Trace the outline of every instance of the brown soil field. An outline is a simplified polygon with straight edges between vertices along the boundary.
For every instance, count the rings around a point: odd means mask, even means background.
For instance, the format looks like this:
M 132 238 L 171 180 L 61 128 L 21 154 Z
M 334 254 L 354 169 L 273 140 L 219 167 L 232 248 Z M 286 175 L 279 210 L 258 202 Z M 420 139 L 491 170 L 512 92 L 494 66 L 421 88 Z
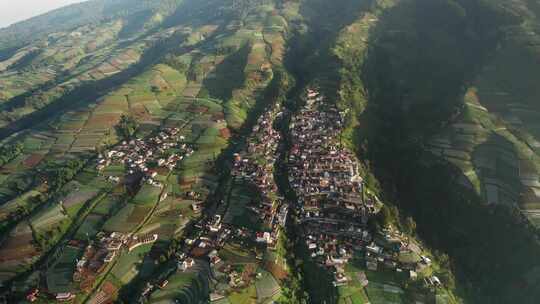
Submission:
M 21 234 L 19 235 L 14 235 L 10 237 L 1 245 L 0 252 L 0 262 L 15 260 L 21 260 L 39 255 L 37 250 L 32 243 L 33 239 L 32 234 Z
M 142 206 L 136 206 L 133 210 L 129 217 L 128 217 L 126 221 L 130 223 L 138 223 L 142 222 L 150 210 L 150 208 Z
M 187 108 L 187 110 L 188 112 L 193 113 L 205 113 L 209 111 L 209 107 L 199 106 L 192 105 Z
M 268 271 L 278 280 L 282 280 L 286 278 L 287 278 L 288 274 L 285 269 L 275 263 L 271 262 L 272 261 L 268 261 L 264 264 L 264 268 Z
M 32 168 L 39 164 L 43 159 L 45 155 L 36 153 L 33 153 L 23 161 L 23 165 L 27 168 Z
M 231 137 L 231 133 L 229 129 L 228 128 L 224 128 L 219 130 L 220 135 L 222 138 L 229 139 Z

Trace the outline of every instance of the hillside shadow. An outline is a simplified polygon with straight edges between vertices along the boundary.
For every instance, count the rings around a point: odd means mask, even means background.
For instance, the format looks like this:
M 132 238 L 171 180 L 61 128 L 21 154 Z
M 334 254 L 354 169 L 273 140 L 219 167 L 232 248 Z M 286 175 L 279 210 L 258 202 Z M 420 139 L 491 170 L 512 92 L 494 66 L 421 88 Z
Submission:
M 149 67 L 160 62 L 165 54 L 172 53 L 179 54 L 186 53 L 206 45 L 207 40 L 211 40 L 213 36 L 206 39 L 195 44 L 179 48 L 178 46 L 187 37 L 182 33 L 176 33 L 170 37 L 157 41 L 148 49 L 144 53 L 138 63 L 136 63 L 119 73 L 103 79 L 93 82 L 84 84 L 53 100 L 53 101 L 41 108 L 0 129 L 0 139 L 3 139 L 17 132 L 36 126 L 36 122 L 41 123 L 68 111 L 73 110 L 84 109 L 90 101 L 96 100 L 113 90 L 128 82 L 132 78 L 141 74 Z
M 519 158 L 516 149 L 513 144 L 503 137 L 493 132 L 486 141 L 476 147 L 472 153 L 472 158 L 476 175 L 480 178 L 481 184 L 481 194 L 484 198 L 487 204 L 502 204 L 511 207 L 517 207 L 520 194 L 523 190 L 519 174 Z
M 325 96 L 332 97 L 336 96 L 340 77 L 338 60 L 332 53 L 332 49 L 341 30 L 358 18 L 365 9 L 369 8 L 371 1 L 361 1 L 343 0 L 333 1 L 314 0 L 301 2 L 299 11 L 307 25 L 307 32 L 294 31 L 292 37 L 288 42 L 288 50 L 285 57 L 285 64 L 287 68 L 295 77 L 297 81 L 296 89 L 301 89 L 308 83 L 316 79 L 321 84 L 321 89 Z M 290 96 L 297 95 L 298 90 L 291 90 Z
M 464 1 L 421 1 L 402 1 L 381 15 L 378 23 L 370 32 L 368 43 L 369 47 L 361 72 L 369 103 L 359 119 L 361 128 L 356 130 L 364 157 L 368 159 L 377 176 L 386 200 L 397 204 L 406 215 L 412 215 L 418 224 L 418 233 L 429 247 L 448 254 L 457 279 L 455 283 L 459 295 L 475 303 L 534 303 L 535 295 L 539 293 L 538 279 L 533 285 L 526 278 L 526 273 L 540 266 L 540 262 L 533 257 L 540 252 L 538 233 L 525 223 L 522 214 L 515 209 L 501 204 L 486 207 L 484 199 L 459 182 L 467 178 L 462 171 L 443 159 L 423 150 L 428 140 L 457 118 L 462 109 L 463 94 L 501 41 L 501 28 L 508 24 L 505 18 L 492 10 L 488 2 Z M 500 150 L 496 149 L 489 154 L 495 161 L 495 172 L 508 172 L 507 182 L 516 187 L 516 172 L 501 160 Z M 490 145 L 498 145 L 506 152 L 508 143 L 493 135 L 484 146 L 479 147 L 478 153 Z M 528 293 L 523 293 L 518 286 L 525 286 Z M 444 284 L 451 283 L 442 273 Z
M 209 97 L 220 99 L 224 101 L 231 99 L 233 91 L 242 87 L 245 81 L 244 68 L 246 65 L 248 55 L 251 49 L 249 44 L 246 44 L 226 57 L 221 63 L 216 66 L 210 77 L 207 76 L 203 81 L 203 87 L 207 89 Z

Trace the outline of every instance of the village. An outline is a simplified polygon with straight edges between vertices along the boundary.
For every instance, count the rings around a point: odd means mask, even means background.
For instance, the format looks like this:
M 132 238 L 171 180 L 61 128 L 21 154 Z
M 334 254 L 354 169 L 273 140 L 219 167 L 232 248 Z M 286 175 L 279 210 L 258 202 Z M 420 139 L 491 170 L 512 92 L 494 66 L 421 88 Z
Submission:
M 281 197 L 277 196 L 277 187 L 273 176 L 274 164 L 280 139 L 280 133 L 274 129 L 273 122 L 279 114 L 280 106 L 276 105 L 259 118 L 253 127 L 252 133 L 246 141 L 245 147 L 233 155 L 231 172 L 232 188 L 247 185 L 254 188 L 257 194 L 243 206 L 232 206 L 230 201 L 222 201 L 215 214 L 211 215 L 202 215 L 200 220 L 194 224 L 194 228 L 184 240 L 182 245 L 176 255 L 177 264 L 175 271 L 181 273 L 189 273 L 199 268 L 208 260 L 214 279 L 214 286 L 211 291 L 210 298 L 211 302 L 220 301 L 232 292 L 241 290 L 253 284 L 254 280 L 261 278 L 260 266 L 268 250 L 275 251 L 281 228 L 285 225 L 288 214 L 288 206 Z M 143 302 L 149 299 L 152 293 L 159 290 L 168 283 L 168 279 L 162 279 L 158 284 L 148 284 L 139 297 L 139 301 Z M 242 251 L 253 257 L 253 261 L 239 267 L 231 256 L 234 250 Z M 231 218 L 230 214 L 238 211 L 259 224 L 260 230 Z M 269 296 L 274 296 L 279 293 L 278 278 L 271 278 L 272 286 Z M 194 212 L 202 213 L 202 206 L 194 204 L 192 208 Z
M 396 229 L 384 227 L 379 231 L 369 231 L 368 221 L 378 213 L 382 205 L 375 196 L 368 191 L 362 178 L 359 174 L 359 164 L 354 155 L 341 143 L 340 136 L 344 123 L 344 113 L 340 113 L 334 105 L 325 102 L 324 97 L 317 91 L 311 89 L 307 91 L 306 105 L 292 118 L 290 126 L 293 145 L 289 155 L 289 181 L 297 196 L 299 220 L 298 226 L 305 240 L 305 244 L 313 260 L 333 274 L 335 286 L 345 285 L 358 278 L 346 274 L 346 265 L 354 259 L 363 261 L 365 269 L 372 271 L 392 271 L 402 274 L 410 280 L 418 280 L 420 273 L 426 273 L 432 262 L 418 245 L 410 242 L 409 238 Z M 428 275 L 423 277 L 426 287 L 435 287 L 441 284 L 437 276 Z M 368 281 L 364 273 L 361 277 L 362 285 L 366 286 Z
M 171 170 L 175 168 L 176 164 L 184 158 L 189 156 L 194 152 L 194 148 L 184 142 L 185 138 L 179 134 L 179 128 L 165 128 L 157 133 L 157 134 L 146 139 L 132 139 L 128 141 L 124 141 L 119 145 L 109 150 L 99 154 L 96 169 L 101 172 L 111 165 L 124 165 L 126 169 L 124 180 L 124 184 L 132 184 L 142 178 L 142 181 L 159 188 L 163 186 L 160 182 L 154 179 L 158 174 L 157 169 Z M 109 181 L 117 183 L 121 181 L 119 176 L 108 176 Z
M 190 208 L 197 218 L 180 240 L 180 245 L 174 255 L 174 266 L 154 280 L 146 283 L 137 300 L 142 303 L 166 288 L 172 276 L 198 273 L 209 267 L 211 274 L 210 301 L 218 303 L 233 293 L 240 292 L 264 279 L 266 299 L 272 299 L 280 294 L 279 282 L 287 276 L 285 257 L 278 255 L 279 238 L 288 220 L 290 208 L 296 208 L 298 218 L 295 223 L 311 259 L 332 274 L 334 287 L 344 286 L 359 281 L 364 287 L 369 284 L 368 277 L 363 273 L 353 276 L 345 270 L 351 261 L 360 259 L 366 271 L 392 271 L 414 281 L 421 279 L 427 288 L 441 287 L 441 281 L 429 271 L 432 261 L 418 244 L 410 241 L 409 237 L 394 228 L 386 227 L 374 232 L 368 228 L 368 221 L 379 213 L 382 203 L 366 189 L 358 159 L 341 143 L 340 136 L 344 123 L 344 114 L 325 101 L 323 96 L 315 90 L 307 90 L 306 106 L 293 116 L 289 125 L 291 144 L 287 159 L 289 184 L 296 194 L 297 204 L 293 205 L 280 196 L 274 175 L 274 169 L 283 140 L 281 133 L 274 129 L 275 121 L 283 115 L 282 106 L 278 104 L 267 110 L 255 123 L 250 134 L 232 157 L 230 168 L 229 194 L 215 202 L 215 212 L 207 212 L 206 203 L 197 199 L 198 192 L 186 192 L 185 197 L 194 201 Z M 195 152 L 176 128 L 163 128 L 148 138 L 125 141 L 98 156 L 96 169 L 102 172 L 115 166 L 123 166 L 124 178 L 109 174 L 109 182 L 135 186 L 144 183 L 149 187 L 164 188 L 157 175 L 165 175 L 176 167 L 176 163 Z M 142 245 L 158 241 L 158 234 L 109 233 L 101 232 L 84 249 L 84 254 L 77 260 L 73 280 L 84 291 L 90 291 L 109 264 L 125 252 L 129 252 Z M 105 303 L 110 296 L 102 289 L 93 299 L 93 303 Z M 71 301 L 75 295 L 68 292 L 55 295 L 58 301 Z M 27 297 L 30 302 L 38 296 L 33 290 Z M 394 286 L 396 292 L 403 292 L 398 286 Z

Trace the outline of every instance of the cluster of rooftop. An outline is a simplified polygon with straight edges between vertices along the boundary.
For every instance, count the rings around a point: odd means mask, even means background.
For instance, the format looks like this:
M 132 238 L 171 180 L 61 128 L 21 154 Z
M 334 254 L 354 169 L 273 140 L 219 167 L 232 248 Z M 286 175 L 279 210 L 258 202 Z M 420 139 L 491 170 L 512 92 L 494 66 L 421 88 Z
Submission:
M 239 153 L 234 154 L 234 159 L 233 168 L 231 173 L 237 183 L 241 183 L 253 185 L 261 195 L 250 203 L 248 207 L 258 218 L 269 231 L 260 231 L 256 233 L 256 241 L 266 243 L 271 246 L 274 246 L 280 226 L 284 226 L 288 210 L 288 205 L 283 203 L 283 199 L 276 195 L 278 189 L 274 179 L 274 168 L 278 146 L 281 138 L 280 133 L 274 129 L 273 123 L 277 117 L 282 115 L 281 109 L 281 105 L 275 105 L 272 109 L 259 118 L 256 125 L 253 127 L 252 134 L 247 140 L 247 148 Z
M 117 232 L 113 232 L 108 235 L 104 233 L 100 233 L 95 241 L 87 246 L 81 259 L 77 261 L 76 268 L 73 278 L 73 282 L 79 282 L 81 289 L 87 291 L 91 291 L 97 276 L 106 268 L 106 264 L 112 262 L 120 254 L 123 249 L 130 251 L 139 246 L 155 242 L 158 238 L 158 234 L 144 235 L 135 235 L 125 234 Z
M 418 271 L 422 271 L 431 264 L 431 260 L 422 254 L 422 249 L 399 231 L 389 228 L 374 232 L 368 228 L 368 220 L 379 212 L 381 204 L 366 188 L 360 173 L 360 165 L 357 159 L 341 142 L 340 138 L 344 122 L 345 113 L 340 113 L 334 105 L 325 101 L 323 96 L 316 90 L 308 89 L 306 105 L 291 119 L 290 130 L 292 146 L 289 155 L 289 181 L 295 191 L 298 201 L 299 227 L 304 237 L 311 258 L 334 274 L 334 286 L 346 285 L 351 278 L 346 274 L 345 266 L 350 260 L 361 257 L 367 269 L 373 271 L 388 269 L 405 274 L 416 280 Z M 438 277 L 430 277 L 425 282 L 439 282 Z
M 160 188 L 162 184 L 154 179 L 158 174 L 155 168 L 162 167 L 172 170 L 176 167 L 177 162 L 190 155 L 194 152 L 193 148 L 188 144 L 184 142 L 185 138 L 179 134 L 179 128 L 165 128 L 153 136 L 143 139 L 133 139 L 129 141 L 124 141 L 119 145 L 99 155 L 97 162 L 97 170 L 102 171 L 111 165 L 122 164 L 126 166 L 126 181 L 142 178 L 145 182 Z M 115 182 L 119 182 L 119 177 L 110 176 L 111 181 Z
M 217 301 L 224 298 L 231 292 L 238 291 L 248 286 L 255 279 L 257 267 L 241 267 L 230 258 L 233 248 L 242 251 L 249 252 L 248 264 L 253 265 L 259 264 L 263 259 L 266 250 L 274 250 L 277 243 L 280 227 L 284 226 L 288 211 L 288 206 L 282 199 L 277 196 L 277 186 L 274 181 L 273 173 L 275 160 L 280 139 L 280 134 L 273 127 L 274 120 L 280 115 L 280 106 L 276 105 L 258 119 L 252 130 L 252 134 L 247 138 L 245 148 L 235 154 L 231 170 L 232 188 L 246 186 L 255 191 L 253 197 L 243 205 L 227 199 L 220 202 L 216 212 L 212 215 L 204 215 L 194 225 L 194 229 L 184 240 L 182 245 L 176 254 L 177 264 L 176 271 L 189 273 L 197 270 L 204 261 L 208 261 L 217 283 L 211 290 L 211 301 Z M 229 214 L 239 212 L 245 217 L 249 217 L 255 221 L 263 223 L 258 228 L 248 227 Z M 148 285 L 140 296 L 141 301 L 150 298 L 153 292 L 159 289 L 158 285 Z M 201 207 L 197 203 L 191 206 L 196 211 L 200 211 Z M 251 260 L 251 252 L 252 248 L 256 252 Z

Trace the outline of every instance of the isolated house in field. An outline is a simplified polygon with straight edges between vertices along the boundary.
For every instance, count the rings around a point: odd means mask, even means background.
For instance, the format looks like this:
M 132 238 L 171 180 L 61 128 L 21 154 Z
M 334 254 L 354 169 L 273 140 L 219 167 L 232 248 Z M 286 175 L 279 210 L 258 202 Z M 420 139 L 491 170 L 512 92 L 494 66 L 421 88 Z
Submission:
M 189 269 L 194 266 L 195 263 L 193 258 L 188 258 L 186 259 L 180 263 L 179 264 L 179 268 L 181 271 L 185 271 Z

